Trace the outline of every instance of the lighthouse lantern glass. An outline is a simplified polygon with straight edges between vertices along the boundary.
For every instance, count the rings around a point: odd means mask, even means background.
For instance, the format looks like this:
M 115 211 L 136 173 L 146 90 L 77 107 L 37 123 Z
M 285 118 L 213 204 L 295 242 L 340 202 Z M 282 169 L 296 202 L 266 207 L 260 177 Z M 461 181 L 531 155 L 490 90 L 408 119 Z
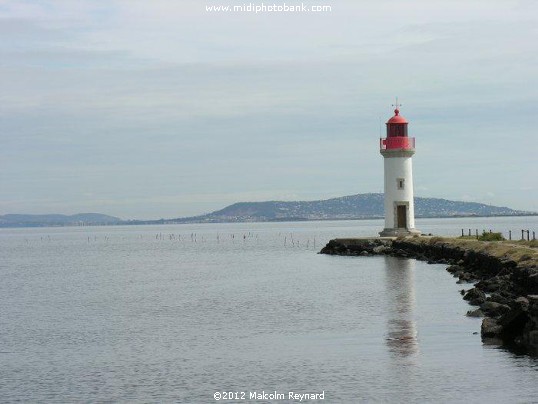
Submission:
M 408 135 L 408 126 L 407 122 L 402 124 L 387 124 L 387 137 L 407 137 Z

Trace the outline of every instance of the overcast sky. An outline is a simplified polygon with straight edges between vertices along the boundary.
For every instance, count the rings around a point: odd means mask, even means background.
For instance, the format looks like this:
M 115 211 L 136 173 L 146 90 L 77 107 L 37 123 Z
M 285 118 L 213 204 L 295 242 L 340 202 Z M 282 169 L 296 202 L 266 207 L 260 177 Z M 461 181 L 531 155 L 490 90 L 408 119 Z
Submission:
M 414 160 L 415 195 L 472 201 L 538 211 L 538 0 L 515 0 L 347 0 L 303 1 L 307 5 L 332 5 L 331 13 L 206 13 L 206 5 L 242 5 L 250 2 L 234 0 L 92 0 L 0 1 L 0 213 L 59 213 L 96 212 L 137 219 L 187 216 L 212 211 L 238 201 L 285 200 L 312 200 L 383 190 L 383 164 L 379 149 L 380 123 L 391 117 L 395 95 L 400 97 L 402 114 L 410 121 L 410 135 L 416 137 L 417 151 Z M 288 6 L 301 3 L 287 0 Z

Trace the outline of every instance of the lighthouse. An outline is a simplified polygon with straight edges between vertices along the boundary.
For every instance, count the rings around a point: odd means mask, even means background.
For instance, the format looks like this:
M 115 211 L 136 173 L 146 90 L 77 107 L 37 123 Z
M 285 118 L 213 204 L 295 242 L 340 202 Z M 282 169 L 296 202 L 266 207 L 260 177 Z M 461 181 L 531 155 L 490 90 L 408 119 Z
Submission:
M 400 104 L 396 101 L 394 115 L 386 122 L 386 138 L 380 138 L 380 152 L 384 159 L 384 199 L 385 227 L 379 236 L 406 236 L 421 233 L 415 228 L 414 211 L 414 202 L 412 168 L 412 157 L 415 153 L 415 139 L 408 136 L 408 121 L 400 113 Z

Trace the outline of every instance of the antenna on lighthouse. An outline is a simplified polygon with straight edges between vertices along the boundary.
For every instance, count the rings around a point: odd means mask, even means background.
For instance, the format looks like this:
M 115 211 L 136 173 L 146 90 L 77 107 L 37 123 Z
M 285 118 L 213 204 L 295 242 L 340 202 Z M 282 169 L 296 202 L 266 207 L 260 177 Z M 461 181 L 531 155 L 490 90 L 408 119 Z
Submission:
M 396 108 L 398 111 L 402 105 L 402 104 L 399 103 L 398 98 L 396 95 L 396 100 L 395 104 L 392 104 L 392 106 Z

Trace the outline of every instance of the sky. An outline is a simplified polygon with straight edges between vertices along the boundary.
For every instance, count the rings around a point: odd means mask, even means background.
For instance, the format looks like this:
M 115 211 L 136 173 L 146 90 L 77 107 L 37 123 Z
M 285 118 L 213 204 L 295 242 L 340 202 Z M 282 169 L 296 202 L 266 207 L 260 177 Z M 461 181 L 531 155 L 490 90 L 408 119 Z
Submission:
M 396 95 L 402 104 L 401 114 L 409 120 L 409 133 L 416 138 L 416 153 L 413 159 L 415 195 L 478 202 L 538 212 L 538 2 L 534 0 L 310 0 L 264 1 L 264 5 L 330 5 L 331 12 L 207 12 L 207 6 L 262 5 L 262 1 L 214 0 L 56 0 L 48 1 L 0 0 L 0 214 L 100 212 L 128 219 L 174 218 L 206 213 L 240 201 L 289 200 L 314 200 L 383 190 L 383 161 L 379 151 L 380 132 L 391 115 Z

